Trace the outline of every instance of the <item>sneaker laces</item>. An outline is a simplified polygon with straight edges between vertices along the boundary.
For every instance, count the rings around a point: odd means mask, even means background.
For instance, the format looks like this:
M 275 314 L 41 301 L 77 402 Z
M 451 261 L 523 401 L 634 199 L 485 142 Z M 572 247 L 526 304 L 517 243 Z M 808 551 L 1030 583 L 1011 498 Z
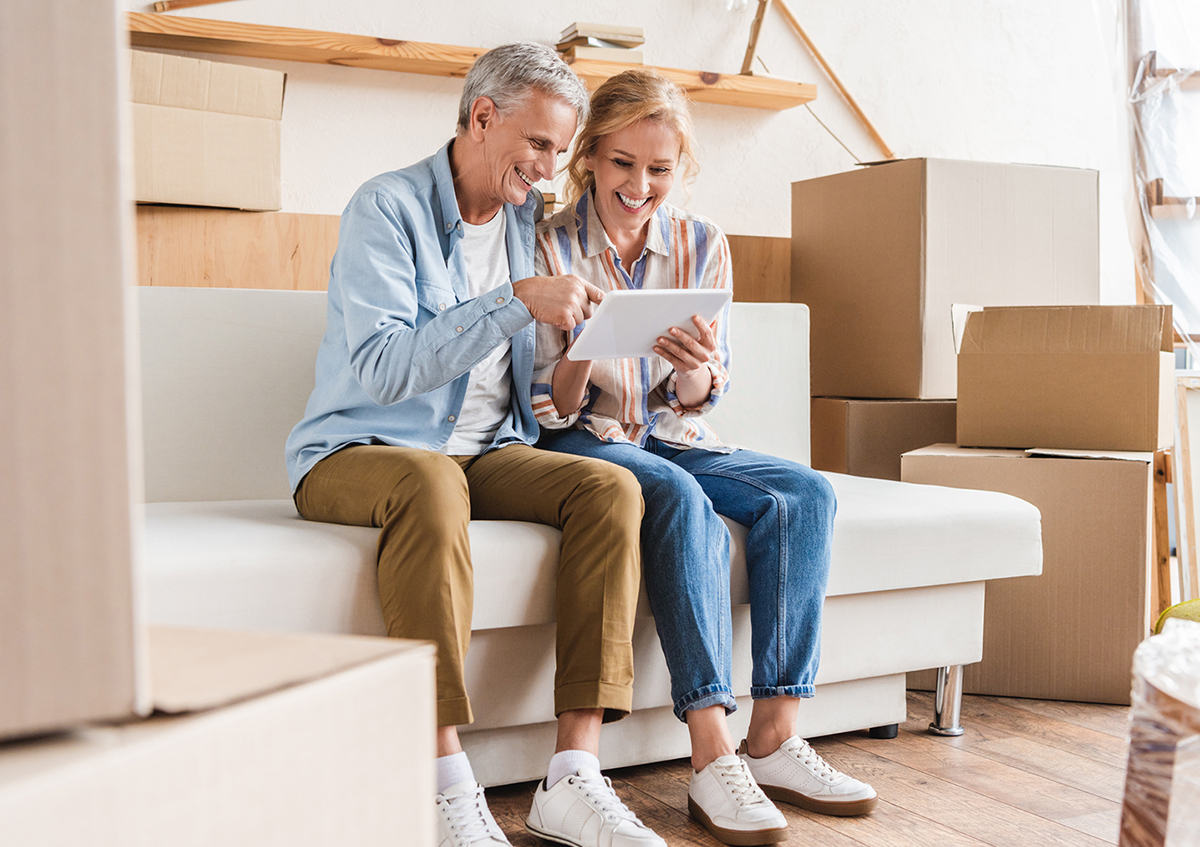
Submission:
M 742 807 L 750 807 L 760 805 L 773 805 L 757 784 L 744 761 L 734 756 L 733 761 L 726 763 L 714 761 L 712 765 L 715 773 L 728 788 L 735 802 Z
M 470 844 L 481 840 L 496 838 L 496 826 L 488 811 L 482 786 L 477 786 L 473 792 L 454 795 L 438 795 L 437 803 L 445 807 L 447 823 L 458 844 Z
M 590 774 L 582 771 L 566 778 L 571 782 L 582 786 L 586 798 L 592 801 L 597 811 L 609 822 L 631 821 L 640 826 L 644 826 L 640 820 L 619 798 L 612 787 L 611 779 L 598 774 Z
M 820 778 L 831 780 L 842 774 L 830 765 L 803 739 L 795 738 L 785 742 L 784 752 L 795 758 L 811 772 Z

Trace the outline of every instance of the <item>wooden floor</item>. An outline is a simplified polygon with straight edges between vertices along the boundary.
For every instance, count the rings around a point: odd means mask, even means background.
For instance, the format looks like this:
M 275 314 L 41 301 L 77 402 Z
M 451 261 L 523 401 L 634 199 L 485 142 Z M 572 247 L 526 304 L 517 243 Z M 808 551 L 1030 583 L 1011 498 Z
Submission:
M 932 714 L 932 694 L 909 692 L 909 718 L 894 740 L 875 740 L 860 732 L 812 740 L 813 746 L 833 765 L 874 785 L 881 799 L 873 814 L 858 819 L 818 816 L 782 805 L 790 825 L 789 845 L 912 847 L 986 845 L 1017 847 L 1117 844 L 1127 745 L 1128 707 L 970 696 L 964 696 L 962 722 L 967 732 L 959 738 L 936 738 L 925 731 Z M 608 771 L 623 801 L 673 847 L 720 844 L 689 818 L 686 807 L 689 766 L 685 759 L 672 762 Z M 523 827 L 535 783 L 488 789 L 489 806 L 515 847 L 543 845 Z

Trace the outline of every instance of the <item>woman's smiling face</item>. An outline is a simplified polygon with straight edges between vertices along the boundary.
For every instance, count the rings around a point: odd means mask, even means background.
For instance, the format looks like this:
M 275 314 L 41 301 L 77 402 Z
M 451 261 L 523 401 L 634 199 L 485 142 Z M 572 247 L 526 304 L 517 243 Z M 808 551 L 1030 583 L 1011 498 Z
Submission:
M 679 133 L 666 123 L 648 118 L 600 138 L 594 152 L 584 157 L 584 164 L 595 176 L 595 203 L 597 212 L 611 239 L 623 234 L 644 234 L 653 213 L 666 198 L 674 183 L 680 157 L 681 143 Z

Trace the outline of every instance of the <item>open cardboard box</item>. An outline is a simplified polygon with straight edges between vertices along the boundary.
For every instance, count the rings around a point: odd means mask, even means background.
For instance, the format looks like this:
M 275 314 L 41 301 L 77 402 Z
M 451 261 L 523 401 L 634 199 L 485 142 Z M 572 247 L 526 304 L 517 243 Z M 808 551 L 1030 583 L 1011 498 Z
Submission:
M 1153 451 L 1170 447 L 1174 439 L 1175 369 L 1170 305 L 985 308 L 968 316 L 958 358 L 958 394 L 957 443 L 961 446 L 1135 451 Z

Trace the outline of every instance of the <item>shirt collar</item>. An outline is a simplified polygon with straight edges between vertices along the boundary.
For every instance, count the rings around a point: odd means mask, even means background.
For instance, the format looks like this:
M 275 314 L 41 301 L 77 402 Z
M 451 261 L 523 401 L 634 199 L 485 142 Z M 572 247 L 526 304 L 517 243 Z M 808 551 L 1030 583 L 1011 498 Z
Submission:
M 432 165 L 436 189 L 441 209 L 443 234 L 447 234 L 459 227 L 462 219 L 457 202 L 449 159 L 449 151 L 454 139 L 450 139 L 434 156 Z
M 601 222 L 595 209 L 593 189 L 589 189 L 580 197 L 575 208 L 577 218 L 580 222 L 580 237 L 585 256 L 592 258 L 610 248 L 616 251 Z M 649 223 L 645 249 L 664 256 L 669 256 L 668 244 L 669 218 L 665 202 L 656 209 Z
M 455 139 L 450 139 L 433 157 L 432 167 L 436 189 L 442 213 L 442 224 L 443 234 L 448 234 L 456 229 L 461 233 L 463 220 L 457 202 L 452 171 L 450 167 L 449 150 Z M 526 201 L 520 207 L 515 207 L 508 203 L 504 204 L 501 210 L 502 214 L 513 214 L 531 221 L 537 201 L 532 190 L 527 195 Z

